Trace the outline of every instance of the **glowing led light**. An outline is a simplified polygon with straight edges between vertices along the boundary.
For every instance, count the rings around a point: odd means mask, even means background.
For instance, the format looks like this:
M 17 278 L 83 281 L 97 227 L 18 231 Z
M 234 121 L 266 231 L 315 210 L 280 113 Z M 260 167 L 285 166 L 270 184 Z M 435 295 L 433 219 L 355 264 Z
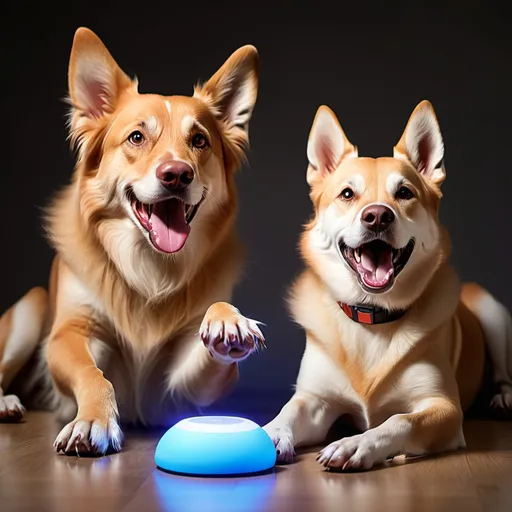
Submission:
M 276 452 L 272 441 L 265 431 L 253 421 L 242 418 L 227 416 L 206 416 L 204 417 L 195 417 L 182 420 L 169 429 L 160 439 L 155 452 L 155 461 L 158 467 L 165 470 L 178 473 L 198 475 L 232 475 L 258 473 L 272 468 L 276 460 Z

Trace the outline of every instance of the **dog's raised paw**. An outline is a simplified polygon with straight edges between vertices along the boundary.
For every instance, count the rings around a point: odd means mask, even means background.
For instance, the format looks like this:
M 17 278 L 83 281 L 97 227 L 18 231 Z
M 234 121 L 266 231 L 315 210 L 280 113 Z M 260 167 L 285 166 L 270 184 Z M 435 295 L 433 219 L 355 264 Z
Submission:
M 212 356 L 220 362 L 229 363 L 236 361 L 241 361 L 257 350 L 264 347 L 264 338 L 257 321 L 244 317 L 239 310 L 227 303 L 216 303 L 209 308 L 202 322 L 199 333 L 204 344 L 209 350 Z
M 62 452 L 68 455 L 87 456 L 100 456 L 104 455 L 108 452 L 120 452 L 123 437 L 122 432 L 116 421 L 112 418 L 106 422 L 98 419 L 93 419 L 77 418 L 63 428 L 57 437 L 54 443 L 54 447 L 57 452 Z
M 25 409 L 16 395 L 7 395 L 5 396 L 0 396 L 0 422 L 15 422 L 19 421 L 24 417 Z

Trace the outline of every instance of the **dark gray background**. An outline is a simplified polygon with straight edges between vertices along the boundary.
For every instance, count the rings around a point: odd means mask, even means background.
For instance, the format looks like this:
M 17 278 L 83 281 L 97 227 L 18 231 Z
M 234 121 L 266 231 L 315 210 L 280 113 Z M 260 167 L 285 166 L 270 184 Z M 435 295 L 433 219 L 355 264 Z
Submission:
M 60 100 L 66 95 L 68 59 L 74 30 L 84 24 L 98 33 L 126 73 L 139 76 L 141 93 L 190 94 L 195 81 L 208 78 L 238 46 L 252 42 L 260 52 L 260 92 L 250 131 L 252 147 L 249 166 L 238 177 L 241 198 L 239 231 L 250 252 L 246 278 L 237 291 L 234 303 L 246 314 L 265 322 L 268 350 L 243 364 L 241 383 L 233 396 L 223 404 L 225 412 L 253 412 L 262 407 L 275 411 L 291 392 L 304 346 L 304 335 L 289 319 L 282 296 L 301 266 L 296 249 L 299 231 L 311 212 L 305 178 L 307 137 L 317 106 L 325 103 L 335 110 L 350 140 L 367 156 L 390 155 L 415 105 L 425 97 L 434 103 L 445 141 L 447 173 L 441 216 L 453 235 L 453 262 L 464 279 L 478 280 L 511 308 L 510 208 L 511 58 L 510 16 L 489 2 L 466 1 L 459 6 L 425 10 L 408 2 L 355 8 L 352 2 L 296 2 L 297 7 L 276 1 L 271 9 L 252 2 L 246 7 L 169 1 L 156 6 L 153 2 L 97 3 L 85 2 L 30 8 L 23 2 L 9 2 L 1 15 L 1 95 L 2 103 L 1 186 L 2 282 L 0 306 L 3 310 L 33 285 L 46 284 L 52 253 L 43 237 L 39 213 L 57 187 L 69 181 L 73 163 L 66 141 L 65 106 Z

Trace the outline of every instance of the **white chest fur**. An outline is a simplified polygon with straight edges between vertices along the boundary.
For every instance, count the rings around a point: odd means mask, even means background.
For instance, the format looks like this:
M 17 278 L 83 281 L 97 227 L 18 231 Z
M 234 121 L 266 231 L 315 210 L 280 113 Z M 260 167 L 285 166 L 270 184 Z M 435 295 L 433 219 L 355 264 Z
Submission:
M 388 326 L 362 326 L 340 315 L 335 323 L 310 332 L 297 383 L 298 388 L 324 397 L 343 414 L 349 414 L 358 428 L 365 430 L 381 423 L 393 414 L 408 412 L 419 402 L 429 396 L 435 395 L 442 387 L 442 369 L 438 366 L 436 354 L 440 346 L 437 342 L 439 331 L 435 335 L 427 334 L 421 339 L 407 335 L 407 330 L 397 332 Z M 414 358 L 408 359 L 412 350 L 416 350 Z M 417 350 L 420 343 L 429 349 Z

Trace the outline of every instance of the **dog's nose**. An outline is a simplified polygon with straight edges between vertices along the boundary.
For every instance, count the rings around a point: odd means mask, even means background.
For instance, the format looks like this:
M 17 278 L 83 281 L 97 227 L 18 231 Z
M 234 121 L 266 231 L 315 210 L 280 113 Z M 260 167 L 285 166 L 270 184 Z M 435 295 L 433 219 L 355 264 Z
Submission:
M 366 228 L 376 232 L 381 232 L 387 229 L 391 225 L 395 218 L 393 211 L 388 207 L 384 205 L 368 205 L 363 211 L 361 217 L 361 222 Z
M 194 179 L 194 172 L 190 165 L 181 161 L 168 161 L 157 166 L 156 175 L 164 187 L 171 190 L 182 189 L 186 188 Z

